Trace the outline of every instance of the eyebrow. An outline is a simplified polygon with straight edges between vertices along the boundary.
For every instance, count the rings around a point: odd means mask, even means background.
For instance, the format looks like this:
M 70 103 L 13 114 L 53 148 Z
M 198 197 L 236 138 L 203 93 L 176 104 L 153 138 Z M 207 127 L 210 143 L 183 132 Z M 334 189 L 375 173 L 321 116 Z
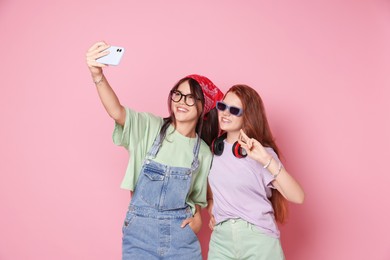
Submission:
M 224 101 L 220 101 L 222 102 L 226 105 L 230 107 L 232 107 L 241 108 L 242 110 L 242 106 L 235 105 L 231 105 Z
M 184 93 L 182 92 L 184 91 L 181 91 L 178 89 L 175 90 L 183 94 L 184 95 L 192 94 L 193 95 L 191 92 L 187 93 L 188 94 Z

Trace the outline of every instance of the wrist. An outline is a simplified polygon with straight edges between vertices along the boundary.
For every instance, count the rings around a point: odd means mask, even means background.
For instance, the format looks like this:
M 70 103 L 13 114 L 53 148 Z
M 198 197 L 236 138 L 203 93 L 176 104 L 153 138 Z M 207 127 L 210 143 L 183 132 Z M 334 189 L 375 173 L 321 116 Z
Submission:
M 104 74 L 102 73 L 96 75 L 92 75 L 92 79 L 95 84 L 96 85 L 101 84 L 99 83 L 103 82 L 104 78 Z
M 271 156 L 270 155 L 267 159 L 261 162 L 263 164 L 263 168 L 266 169 L 269 167 L 273 160 L 273 157 Z
M 281 163 L 282 162 L 279 162 L 278 169 L 277 173 L 276 174 L 272 174 L 275 179 L 276 179 L 276 177 L 280 174 L 282 169 L 283 169 L 283 167 Z

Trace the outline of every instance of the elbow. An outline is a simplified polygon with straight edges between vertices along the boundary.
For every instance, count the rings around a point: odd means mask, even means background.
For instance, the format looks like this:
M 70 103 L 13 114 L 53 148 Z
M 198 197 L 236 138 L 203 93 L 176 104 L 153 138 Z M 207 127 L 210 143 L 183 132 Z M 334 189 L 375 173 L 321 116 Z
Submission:
M 126 112 L 124 108 L 122 106 L 121 108 L 111 112 L 110 114 L 109 112 L 110 117 L 117 123 L 121 125 L 124 125 L 126 114 Z
M 296 203 L 297 204 L 303 204 L 305 196 L 304 192 L 302 191 L 301 193 L 296 196 L 292 202 Z
M 290 196 L 285 196 L 286 199 L 290 202 L 297 204 L 303 204 L 305 196 L 304 192 L 301 190 L 302 191 L 292 194 L 288 195 Z

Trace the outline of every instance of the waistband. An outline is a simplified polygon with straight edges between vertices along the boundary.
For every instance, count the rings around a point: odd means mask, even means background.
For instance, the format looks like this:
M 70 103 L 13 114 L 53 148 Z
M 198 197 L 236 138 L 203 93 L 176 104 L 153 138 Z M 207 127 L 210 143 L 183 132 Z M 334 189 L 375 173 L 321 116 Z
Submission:
M 242 225 L 249 226 L 254 225 L 240 218 L 235 218 L 233 219 L 227 219 L 218 223 L 217 225 L 216 223 L 216 226 L 227 225 L 227 224 L 234 225 Z
M 162 219 L 187 218 L 192 217 L 192 212 L 190 207 L 188 206 L 187 208 L 174 210 L 160 211 L 154 208 L 146 207 L 138 207 L 133 205 L 129 205 L 128 211 L 135 215 L 140 216 L 152 218 Z
M 270 229 L 266 229 L 261 227 L 259 227 L 243 219 L 239 218 L 234 218 L 230 219 L 227 219 L 222 221 L 215 225 L 216 226 L 220 226 L 222 227 L 235 229 L 238 228 L 249 228 L 258 230 L 261 233 L 279 239 L 280 235 L 280 233 L 278 229 L 277 228 L 276 232 Z

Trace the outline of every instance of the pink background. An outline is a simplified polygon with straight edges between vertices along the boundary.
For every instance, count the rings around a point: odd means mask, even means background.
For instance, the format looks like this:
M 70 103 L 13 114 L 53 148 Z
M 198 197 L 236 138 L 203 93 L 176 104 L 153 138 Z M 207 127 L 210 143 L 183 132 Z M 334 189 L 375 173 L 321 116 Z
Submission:
M 225 91 L 233 84 L 246 83 L 258 90 L 264 100 L 272 130 L 283 153 L 286 166 L 305 188 L 306 199 L 303 205 L 292 205 L 288 223 L 281 227 L 283 245 L 287 259 L 370 259 L 383 260 L 390 259 L 389 230 L 390 209 L 388 199 L 389 195 L 390 95 L 390 2 L 385 0 L 293 1 L 114 1 L 87 0 L 82 1 L 2 0 L 0 4 L 1 74 L 0 113 L 1 117 L 0 140 L 0 260 L 51 259 L 121 259 L 121 226 L 129 200 L 129 193 L 118 188 L 126 167 L 128 155 L 124 149 L 116 147 L 111 140 L 113 124 L 101 105 L 85 63 L 85 52 L 95 41 L 104 40 L 111 44 L 124 46 L 127 50 L 120 66 L 107 69 L 106 74 L 123 103 L 139 111 L 150 111 L 162 116 L 167 116 L 166 97 L 168 91 L 178 79 L 189 73 L 205 74 Z M 203 211 L 205 224 L 199 236 L 206 255 L 208 246 L 207 214 Z

